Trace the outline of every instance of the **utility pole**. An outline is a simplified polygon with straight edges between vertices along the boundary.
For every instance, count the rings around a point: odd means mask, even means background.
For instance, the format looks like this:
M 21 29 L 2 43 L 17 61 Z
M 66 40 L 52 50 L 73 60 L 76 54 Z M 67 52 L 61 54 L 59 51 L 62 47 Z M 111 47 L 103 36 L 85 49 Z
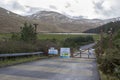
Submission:
M 37 28 L 38 24 L 34 23 L 36 24 L 32 24 L 35 26 L 35 31 L 37 34 Z
M 112 48 L 113 44 L 112 43 L 112 28 L 110 28 L 109 32 L 108 30 L 109 36 L 109 48 Z
M 36 35 L 34 39 L 35 42 L 37 39 L 37 28 L 38 24 L 34 23 L 36 24 L 33 24 L 35 28 L 34 27 L 35 35 Z
M 100 54 L 99 55 L 103 54 L 103 30 L 101 26 L 100 35 Z

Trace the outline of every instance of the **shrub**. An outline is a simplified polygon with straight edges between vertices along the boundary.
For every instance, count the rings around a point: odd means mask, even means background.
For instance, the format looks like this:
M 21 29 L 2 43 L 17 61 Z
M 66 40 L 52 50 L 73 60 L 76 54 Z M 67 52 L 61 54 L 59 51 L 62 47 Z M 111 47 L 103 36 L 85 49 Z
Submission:
M 20 35 L 17 33 L 13 33 L 15 32 L 11 33 L 12 35 L 11 36 L 11 40 L 20 40 Z
M 36 51 L 36 49 L 35 45 L 28 43 L 27 43 L 20 41 L 14 41 L 10 40 L 8 41 L 0 41 L 0 53 L 13 53 L 26 52 L 31 52 Z
M 24 25 L 25 26 L 21 27 L 21 40 L 29 42 L 27 41 L 35 41 L 37 38 L 37 36 L 35 28 L 30 24 L 24 23 Z
M 49 49 L 48 48 L 52 47 L 59 48 L 59 46 L 57 42 L 53 42 L 50 40 L 38 40 L 34 43 L 28 43 L 20 40 L 14 41 L 16 40 L 8 40 L 6 41 L 0 41 L 0 53 L 16 53 L 31 52 L 41 51 L 45 52 Z
M 97 56 L 97 59 L 100 66 L 101 71 L 106 74 L 110 76 L 114 76 L 114 77 L 118 78 L 118 80 L 120 79 L 120 31 L 119 31 L 115 33 L 114 33 L 111 38 L 112 38 L 112 42 L 111 45 L 112 43 L 112 48 L 109 47 L 110 42 L 109 41 L 110 38 L 109 37 L 103 38 L 102 48 L 104 52 L 103 53 L 105 54 L 101 54 L 99 57 Z M 97 55 L 98 54 L 99 54 L 100 50 L 99 47 L 100 49 L 101 45 L 99 41 L 96 46 L 96 50 L 95 50 Z M 116 78 L 115 80 L 117 80 Z

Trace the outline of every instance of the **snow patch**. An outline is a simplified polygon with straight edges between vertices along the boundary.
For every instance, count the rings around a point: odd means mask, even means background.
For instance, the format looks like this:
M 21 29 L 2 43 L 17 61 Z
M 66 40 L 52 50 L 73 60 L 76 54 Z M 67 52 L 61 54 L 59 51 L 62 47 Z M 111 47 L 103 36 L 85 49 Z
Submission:
M 8 12 L 7 10 L 7 14 L 10 14 L 9 10 Z

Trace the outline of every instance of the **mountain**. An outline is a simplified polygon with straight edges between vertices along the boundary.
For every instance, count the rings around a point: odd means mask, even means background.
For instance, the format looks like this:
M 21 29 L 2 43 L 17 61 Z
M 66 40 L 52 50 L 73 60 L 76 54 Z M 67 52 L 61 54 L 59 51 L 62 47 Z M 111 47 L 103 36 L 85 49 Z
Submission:
M 4 33 L 13 32 L 19 32 L 20 30 L 20 28 L 25 21 L 30 21 L 26 19 L 28 18 L 26 18 L 11 12 L 2 8 L 0 8 L 0 33 Z
M 36 23 L 38 24 L 37 31 L 38 32 L 83 32 L 93 28 L 95 28 L 102 25 L 112 21 L 120 20 L 120 18 L 109 19 L 105 20 L 95 19 L 85 19 L 84 17 L 80 16 L 80 18 L 71 18 L 65 15 L 61 14 L 57 12 L 51 11 L 40 11 L 31 15 L 27 16 L 21 16 L 17 14 L 11 12 L 5 9 L 1 8 L 0 9 L 0 33 L 7 33 L 14 32 L 18 32 L 20 31 L 20 27 L 26 22 L 28 22 L 32 24 Z M 35 8 L 36 10 L 38 9 L 36 8 Z M 34 7 L 33 10 L 34 12 Z
M 53 23 L 56 22 L 56 23 L 60 21 L 61 22 L 66 22 L 67 20 L 67 23 L 70 19 L 64 15 L 61 14 L 56 12 L 50 11 L 42 11 L 38 12 L 32 15 L 28 16 L 28 17 L 32 19 L 41 21 L 50 23 L 53 22 Z
M 35 22 L 37 22 L 40 26 L 44 26 L 46 29 L 45 31 L 45 29 L 42 31 L 49 32 L 82 32 L 89 29 L 94 28 L 103 24 L 104 24 L 104 21 L 103 20 L 95 19 L 87 19 L 81 18 L 77 19 L 79 18 L 75 19 L 71 18 L 59 13 L 51 11 L 41 11 L 39 12 L 38 12 L 32 15 L 28 16 L 30 19 L 35 20 Z

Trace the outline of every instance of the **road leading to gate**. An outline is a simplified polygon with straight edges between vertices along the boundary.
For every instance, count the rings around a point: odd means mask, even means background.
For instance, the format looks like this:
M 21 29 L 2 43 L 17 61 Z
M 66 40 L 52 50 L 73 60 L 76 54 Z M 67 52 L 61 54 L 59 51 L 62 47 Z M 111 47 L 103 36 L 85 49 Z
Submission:
M 27 63 L 22 64 L 18 65 L 5 68 L 1 68 L 0 71 L 0 80 L 99 80 L 98 72 L 96 67 L 96 63 L 95 59 L 89 59 L 81 58 L 83 59 L 77 58 L 63 59 L 57 58 L 55 59 L 47 59 L 33 62 Z
M 99 80 L 98 70 L 97 69 L 96 62 L 95 58 L 88 59 L 86 58 L 75 58 L 63 59 L 59 58 L 55 58 L 53 59 L 48 59 L 40 60 L 33 62 L 25 63 L 17 65 L 4 68 L 0 68 L 0 80 Z

